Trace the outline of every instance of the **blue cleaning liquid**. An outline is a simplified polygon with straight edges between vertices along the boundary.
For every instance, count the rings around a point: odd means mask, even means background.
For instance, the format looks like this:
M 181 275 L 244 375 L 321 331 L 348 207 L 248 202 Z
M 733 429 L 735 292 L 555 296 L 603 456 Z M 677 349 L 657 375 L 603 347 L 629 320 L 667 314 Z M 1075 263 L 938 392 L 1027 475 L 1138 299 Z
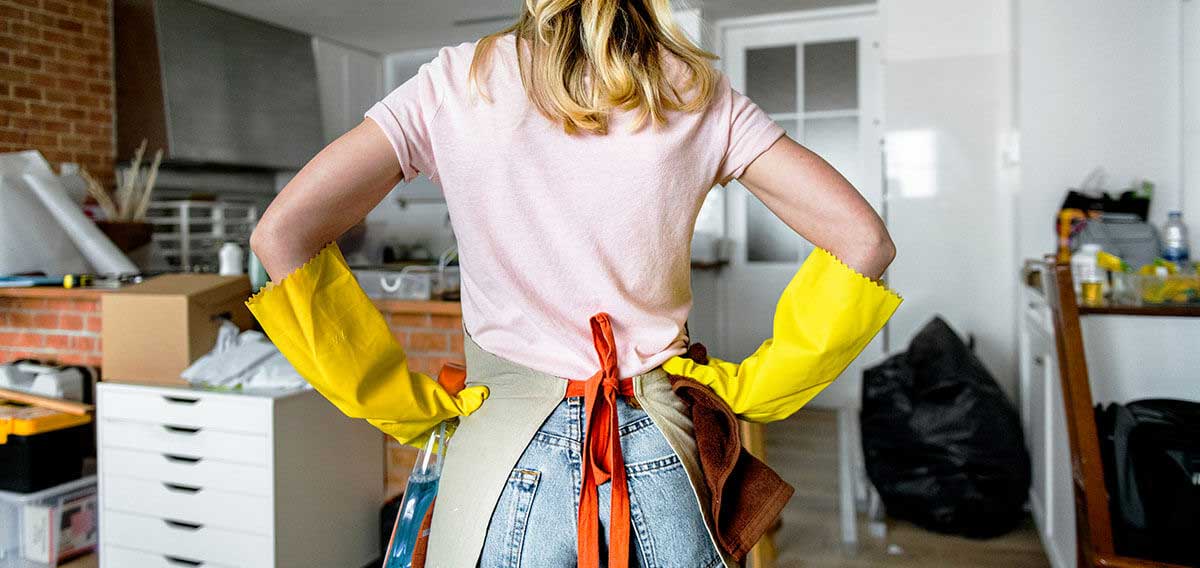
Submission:
M 420 527 L 437 493 L 439 476 L 435 475 L 414 475 L 409 479 L 398 517 L 393 532 L 385 561 L 384 568 L 412 568 L 413 546 L 415 545 Z

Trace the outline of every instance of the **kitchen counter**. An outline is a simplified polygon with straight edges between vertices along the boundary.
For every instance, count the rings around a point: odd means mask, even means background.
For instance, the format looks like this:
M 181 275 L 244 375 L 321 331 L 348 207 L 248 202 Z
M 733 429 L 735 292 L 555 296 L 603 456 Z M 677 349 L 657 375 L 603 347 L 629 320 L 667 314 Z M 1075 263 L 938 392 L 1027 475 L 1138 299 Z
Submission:
M 30 298 L 53 299 L 86 300 L 98 300 L 102 294 L 112 290 L 105 288 L 75 288 L 71 289 L 49 286 L 0 288 L 0 298 Z
M 407 300 L 380 298 L 373 298 L 372 301 L 381 312 L 393 314 L 425 314 L 451 316 L 461 316 L 462 311 L 460 302 L 454 301 L 428 300 Z

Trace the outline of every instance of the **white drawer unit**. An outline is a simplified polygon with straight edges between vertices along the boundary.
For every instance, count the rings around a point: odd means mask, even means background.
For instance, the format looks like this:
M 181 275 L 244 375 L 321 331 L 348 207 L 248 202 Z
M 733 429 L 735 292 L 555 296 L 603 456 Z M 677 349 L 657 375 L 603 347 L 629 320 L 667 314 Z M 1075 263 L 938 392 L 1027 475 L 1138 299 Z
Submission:
M 167 387 L 100 382 L 97 399 L 101 568 L 124 568 L 202 566 L 207 568 L 362 567 L 378 557 L 378 515 L 383 496 L 383 457 L 379 433 L 364 422 L 345 417 L 314 391 L 273 395 L 222 393 Z

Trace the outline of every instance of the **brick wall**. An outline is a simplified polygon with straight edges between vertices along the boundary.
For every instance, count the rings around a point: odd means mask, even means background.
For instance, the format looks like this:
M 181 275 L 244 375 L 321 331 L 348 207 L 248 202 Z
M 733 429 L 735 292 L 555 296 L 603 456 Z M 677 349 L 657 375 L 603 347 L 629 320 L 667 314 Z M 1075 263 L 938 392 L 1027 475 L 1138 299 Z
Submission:
M 73 162 L 81 164 L 105 183 L 112 181 L 115 150 L 113 130 L 114 95 L 111 32 L 111 8 L 108 0 L 0 0 L 0 152 L 33 149 L 39 150 L 51 164 Z
M 99 366 L 101 359 L 100 332 L 101 328 L 100 301 L 98 297 L 49 297 L 1 296 L 0 301 L 0 364 L 19 359 L 35 359 L 51 363 Z
M 461 316 L 452 314 L 390 313 L 388 317 L 393 333 L 404 347 L 409 358 L 410 369 L 434 376 L 444 363 L 451 361 L 463 361 L 463 337 Z M 387 470 L 385 476 L 386 494 L 389 498 L 402 493 L 416 456 L 416 449 L 402 445 L 387 436 L 385 442 L 386 464 Z

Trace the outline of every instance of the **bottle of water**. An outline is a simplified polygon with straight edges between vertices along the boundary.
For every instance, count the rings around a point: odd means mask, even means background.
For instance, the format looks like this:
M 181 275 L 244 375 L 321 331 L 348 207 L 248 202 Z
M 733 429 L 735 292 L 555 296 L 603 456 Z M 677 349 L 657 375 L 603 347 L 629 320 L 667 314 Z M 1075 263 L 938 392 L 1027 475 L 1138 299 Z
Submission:
M 384 568 L 411 568 L 415 546 L 418 539 L 421 526 L 432 505 L 437 493 L 447 437 L 444 422 L 439 428 L 434 430 L 423 450 L 419 451 L 412 471 L 409 477 L 400 509 L 387 550 L 384 562 Z
M 1163 259 L 1177 264 L 1182 268 L 1189 260 L 1189 239 L 1187 227 L 1182 220 L 1182 215 L 1180 211 L 1170 211 L 1168 220 L 1163 229 L 1163 240 L 1164 246 L 1162 254 Z

